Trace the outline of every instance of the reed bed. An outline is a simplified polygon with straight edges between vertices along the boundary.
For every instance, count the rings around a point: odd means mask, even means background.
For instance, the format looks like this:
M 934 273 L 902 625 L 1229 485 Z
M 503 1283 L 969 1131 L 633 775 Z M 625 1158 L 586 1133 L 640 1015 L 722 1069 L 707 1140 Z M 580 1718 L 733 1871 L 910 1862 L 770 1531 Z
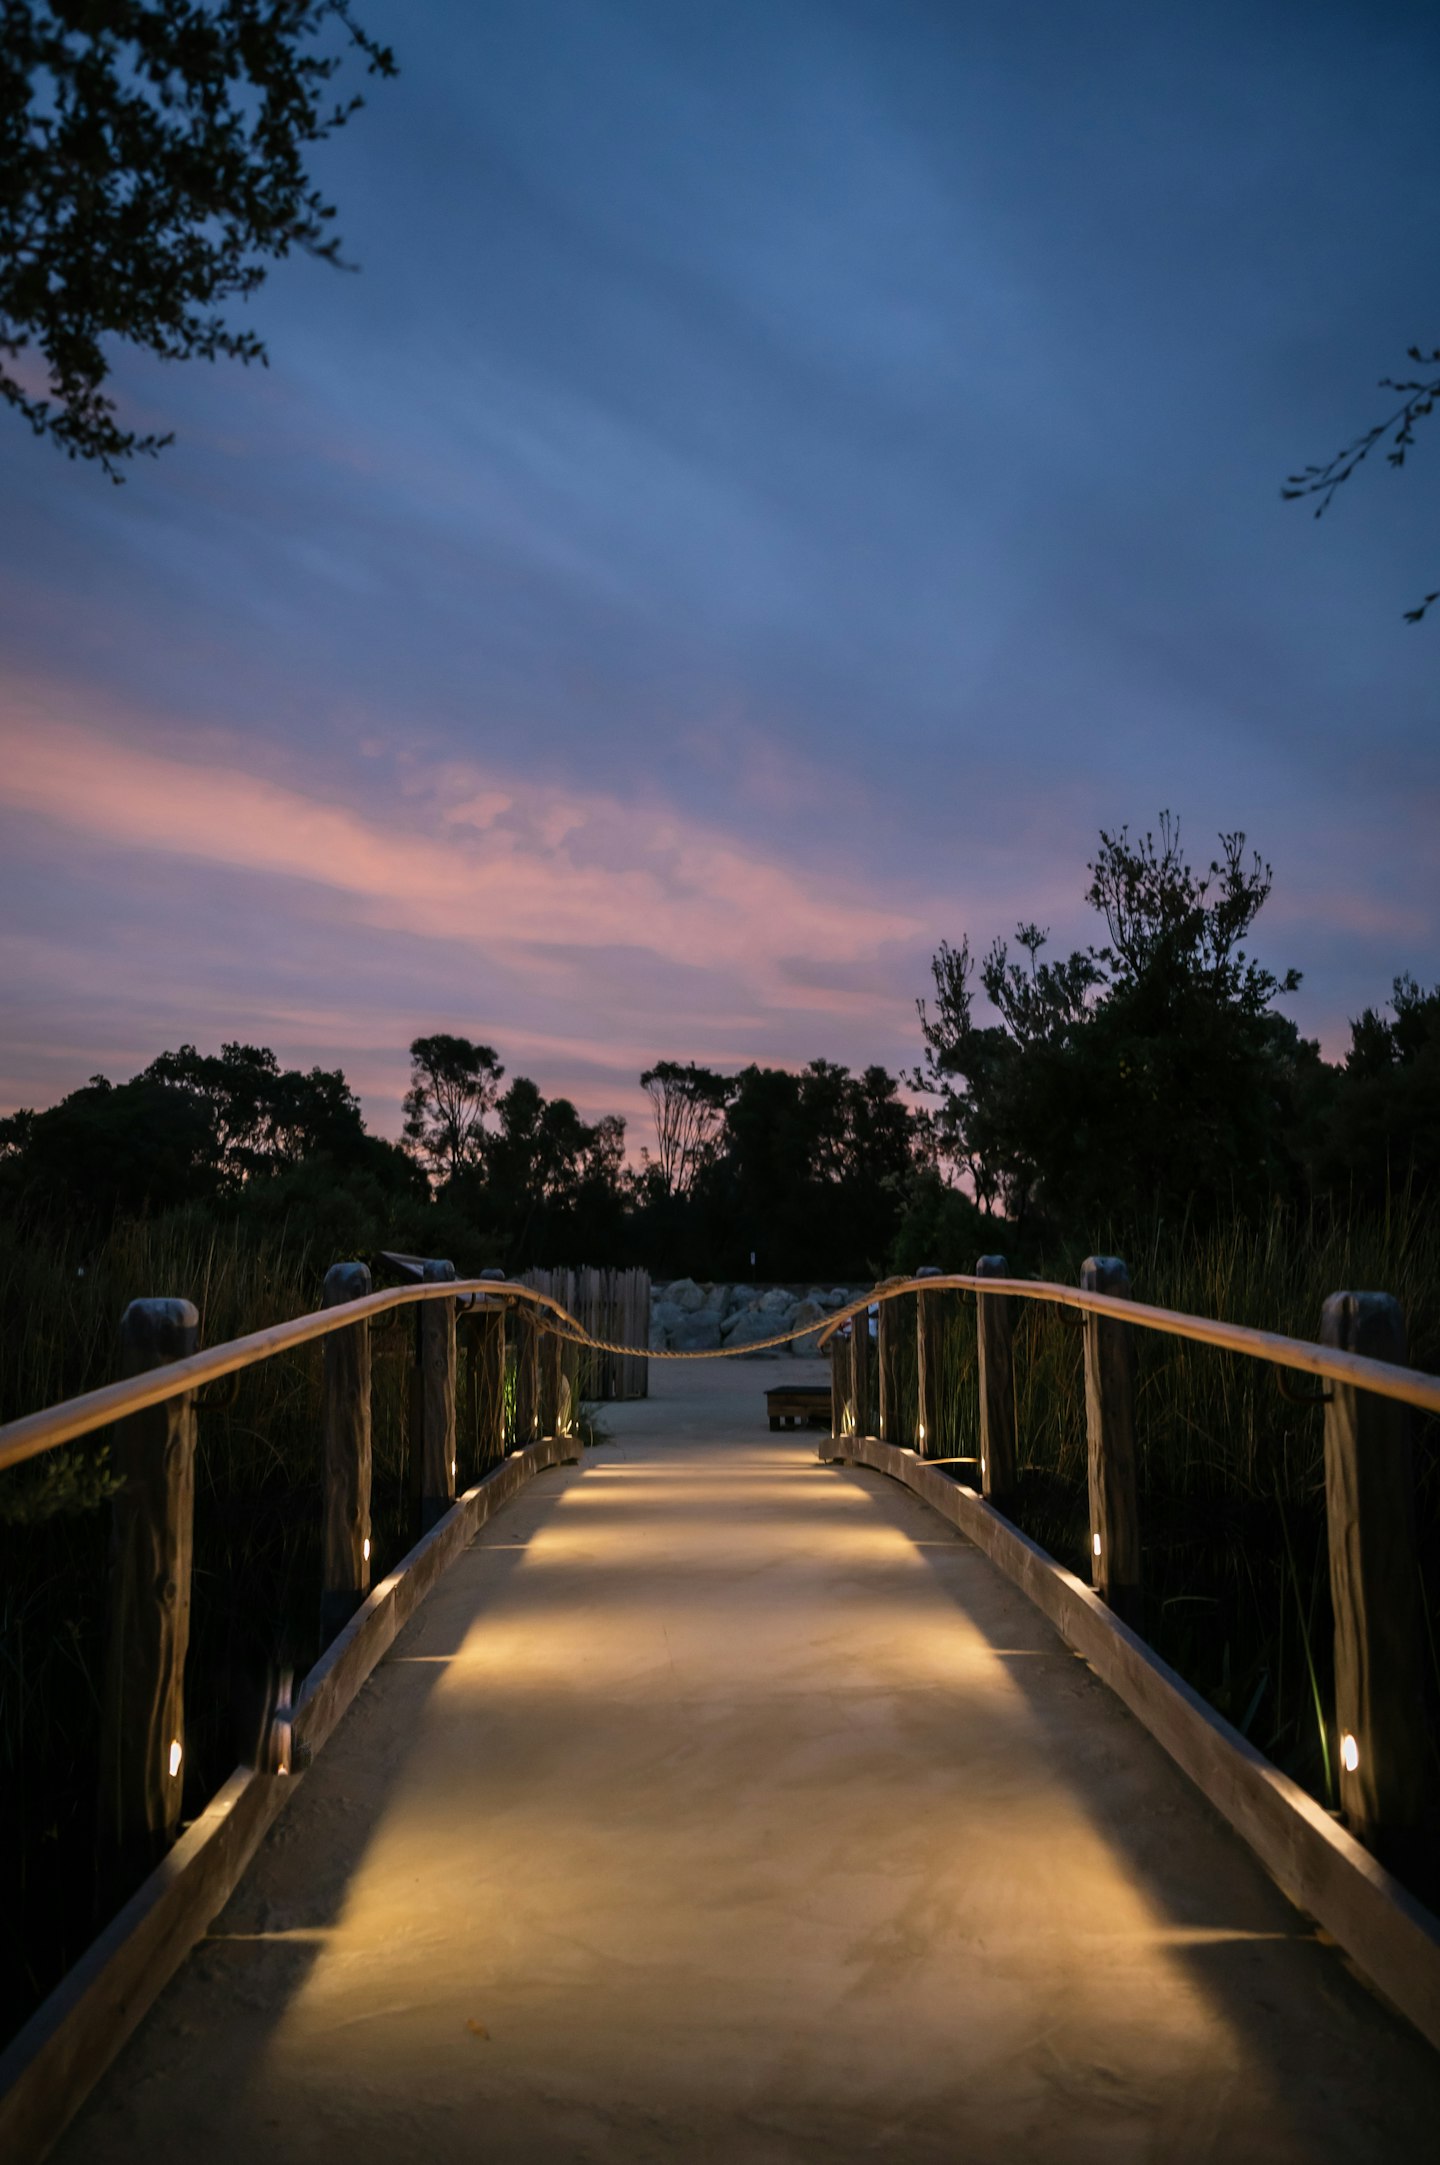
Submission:
M 1329 1807 L 1335 1804 L 1331 1615 L 1324 1503 L 1322 1410 L 1284 1396 L 1274 1370 L 1248 1358 L 1136 1331 L 1136 1413 L 1145 1635 L 1162 1655 L 1257 1745 Z M 1327 1294 L 1348 1288 L 1392 1292 L 1406 1316 L 1412 1366 L 1440 1369 L 1440 1233 L 1424 1212 L 1405 1207 L 1369 1221 L 1342 1223 L 1277 1217 L 1262 1227 L 1230 1225 L 1201 1236 L 1160 1226 L 1142 1243 L 1115 1232 L 1099 1249 L 1126 1254 L 1137 1299 L 1314 1340 Z M 1081 1577 L 1088 1577 L 1088 1515 L 1082 1331 L 1072 1313 L 1028 1302 L 1018 1305 L 1015 1360 L 1020 1486 L 1014 1514 L 1023 1530 Z M 1424 1718 L 1440 1776 L 1440 1631 L 1440 1420 L 1414 1415 L 1417 1524 L 1432 1667 Z M 942 1361 L 947 1452 L 974 1451 L 978 1418 L 974 1305 L 952 1298 Z M 1075 1283 L 1082 1257 L 1078 1252 L 1048 1257 L 1034 1275 Z
M 1260 1363 L 1137 1332 L 1137 1399 L 1146 1636 L 1189 1681 L 1316 1796 L 1333 1804 L 1329 1600 L 1319 1408 L 1289 1402 Z M 110 1483 L 104 1440 L 79 1443 L 0 1478 L 0 2037 L 17 2025 L 83 1949 L 109 1905 L 95 1879 L 93 1831 Z M 251 1370 L 200 1412 L 192 1637 L 188 1676 L 187 1810 L 197 1809 L 258 1740 L 284 1669 L 302 1674 L 318 1650 L 321 1348 L 312 1345 Z M 268 1237 L 183 1216 L 119 1227 L 100 1244 L 38 1243 L 0 1227 L 0 1420 L 76 1394 L 117 1373 L 119 1314 L 137 1293 L 184 1295 L 199 1307 L 204 1343 L 216 1343 L 316 1306 L 331 1255 L 286 1232 Z M 1095 1245 L 1127 1255 L 1136 1296 L 1193 1312 L 1314 1338 L 1326 1294 L 1347 1287 L 1392 1291 L 1406 1312 L 1413 1365 L 1440 1368 L 1440 1230 L 1417 1208 L 1368 1221 L 1239 1223 L 1202 1236 L 1160 1226 L 1142 1242 L 1116 1231 Z M 1015 1379 L 1022 1474 L 1016 1516 L 1026 1532 L 1084 1576 L 1087 1544 L 1082 1334 L 1062 1312 L 1025 1303 L 1018 1317 Z M 374 1331 L 374 1574 L 383 1575 L 414 1537 L 407 1471 L 412 1317 Z M 973 1303 L 951 1297 L 940 1349 L 946 1454 L 974 1452 L 978 1416 Z M 1440 1612 L 1440 1421 L 1415 1419 L 1417 1508 L 1428 1619 Z M 468 1362 L 458 1364 L 460 1484 L 477 1477 Z M 1036 1259 L 1034 1275 L 1076 1281 L 1078 1251 Z M 1430 1737 L 1440 1736 L 1440 1670 L 1431 1641 Z M 905 1349 L 900 1388 L 914 1399 L 913 1347 Z
M 93 1841 L 108 1549 L 109 1443 L 103 1436 L 81 1441 L 0 1476 L 0 2039 L 11 2032 L 82 1950 L 114 1903 L 115 1891 L 97 1883 Z M 191 1638 L 187 1666 L 186 1815 L 199 1810 L 237 1763 L 253 1756 L 287 1671 L 302 1676 L 319 1651 L 322 1347 L 316 1343 L 264 1362 L 202 1397 L 199 1419 Z M 201 1344 L 215 1344 L 318 1306 L 330 1256 L 287 1234 L 266 1240 L 195 1217 L 120 1226 L 100 1244 L 43 1246 L 0 1228 L 0 1419 L 7 1420 L 106 1382 L 118 1374 L 118 1319 L 137 1293 L 188 1297 L 201 1312 Z M 372 1576 L 380 1578 L 415 1538 L 408 1445 L 413 1310 L 373 1329 Z M 462 1487 L 479 1475 L 467 1361 L 458 1363 L 457 1435 Z

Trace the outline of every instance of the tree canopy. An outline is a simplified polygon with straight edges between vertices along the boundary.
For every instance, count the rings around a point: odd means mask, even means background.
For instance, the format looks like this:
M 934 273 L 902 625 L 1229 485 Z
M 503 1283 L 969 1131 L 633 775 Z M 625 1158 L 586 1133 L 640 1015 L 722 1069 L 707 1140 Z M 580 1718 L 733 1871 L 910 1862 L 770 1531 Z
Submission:
M 226 321 L 224 303 L 256 292 L 271 262 L 297 251 L 340 264 L 333 209 L 306 175 L 306 152 L 346 123 L 363 101 L 333 96 L 331 82 L 351 50 L 382 77 L 395 73 L 393 53 L 362 30 L 342 0 L 0 0 L 0 394 L 41 434 L 73 457 L 96 460 L 118 482 L 123 460 L 159 451 L 172 437 L 126 428 L 106 387 L 116 342 L 167 360 L 228 356 L 246 363 L 267 358 L 259 335 Z
M 1196 1226 L 1294 1204 L 1335 1214 L 1384 1208 L 1401 1189 L 1422 1200 L 1440 1188 L 1440 987 L 1397 976 L 1387 1008 L 1356 1017 L 1344 1062 L 1328 1064 L 1276 1007 L 1299 977 L 1269 970 L 1249 949 L 1273 876 L 1240 833 L 1226 833 L 1205 870 L 1187 862 L 1177 821 L 1164 814 L 1154 836 L 1102 831 L 1084 896 L 1104 927 L 1094 944 L 1057 957 L 1034 922 L 974 959 L 967 936 L 936 951 L 933 998 L 919 1003 L 923 1060 L 909 1081 L 926 1101 L 918 1111 L 883 1065 L 854 1070 L 822 1057 L 794 1069 L 753 1063 L 728 1076 L 690 1061 L 657 1060 L 639 1077 L 656 1119 L 655 1145 L 627 1164 L 622 1118 L 585 1119 L 573 1101 L 506 1072 L 494 1046 L 444 1031 L 413 1040 L 402 1144 L 371 1135 L 341 1070 L 286 1068 L 269 1048 L 230 1041 L 213 1055 L 183 1043 L 119 1084 L 98 1075 L 51 1107 L 0 1117 L 0 1216 L 19 1232 L 60 1225 L 86 1242 L 114 1219 L 182 1211 L 294 1230 L 327 1259 L 391 1249 L 450 1258 L 460 1267 L 633 1263 L 719 1281 L 850 1281 L 924 1263 L 966 1268 L 985 1247 L 1038 1263 L 1066 1246 L 1148 1237 L 1162 1219 Z
M 1047 935 L 1031 923 L 1017 929 L 1018 961 L 996 940 L 977 972 L 998 1020 L 982 1024 L 973 1013 L 975 967 L 967 941 L 942 945 L 933 962 L 934 1004 L 919 1002 L 925 1052 L 916 1085 L 937 1097 L 936 1132 L 942 1152 L 966 1173 L 983 1205 L 1017 1220 L 1079 1226 L 1144 1212 L 1212 1214 L 1294 1192 L 1297 1164 L 1290 1146 L 1302 1074 L 1319 1066 L 1318 1048 L 1306 1044 L 1270 1003 L 1299 986 L 1298 972 L 1277 979 L 1242 947 L 1270 891 L 1272 872 L 1255 854 L 1246 862 L 1243 833 L 1221 835 L 1221 854 L 1199 875 L 1184 858 L 1178 822 L 1165 814 L 1157 838 L 1103 833 L 1085 899 L 1104 918 L 1108 940 L 1057 961 L 1043 959 Z
M 404 1100 L 404 1137 L 407 1145 L 437 1179 L 449 1177 L 480 1161 L 485 1145 L 485 1119 L 494 1110 L 505 1071 L 492 1048 L 457 1035 L 438 1033 L 415 1039 L 410 1048 L 412 1082 Z

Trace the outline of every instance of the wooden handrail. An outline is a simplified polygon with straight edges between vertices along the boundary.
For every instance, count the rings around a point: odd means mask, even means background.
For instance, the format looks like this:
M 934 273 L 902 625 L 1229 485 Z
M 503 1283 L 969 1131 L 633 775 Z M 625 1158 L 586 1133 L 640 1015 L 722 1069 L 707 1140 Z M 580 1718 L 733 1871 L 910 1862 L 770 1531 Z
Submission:
M 585 1342 L 589 1340 L 577 1320 L 556 1299 L 516 1282 L 479 1279 L 444 1281 L 391 1288 L 273 1325 L 132 1378 L 107 1385 L 0 1426 L 0 1472 L 121 1418 L 254 1365 L 278 1353 L 321 1338 L 363 1320 L 416 1302 L 459 1297 L 468 1305 L 490 1296 L 522 1300 L 547 1309 Z
M 370 1317 L 418 1302 L 459 1297 L 468 1304 L 489 1297 L 521 1300 L 549 1311 L 563 1330 L 584 1345 L 605 1349 L 554 1297 L 513 1281 L 474 1279 L 401 1286 L 279 1323 L 131 1379 L 108 1385 L 0 1427 L 0 1472 L 114 1421 Z M 825 1350 L 842 1324 L 873 1306 L 908 1294 L 953 1291 L 1012 1295 L 1099 1315 L 1375 1393 L 1429 1412 L 1440 1413 L 1440 1377 L 1243 1325 L 1231 1324 L 1047 1281 L 949 1274 L 888 1282 L 833 1313 L 816 1338 L 816 1352 Z M 707 1359 L 754 1351 L 748 1346 L 669 1357 Z M 785 1337 L 809 1335 L 817 1326 L 810 1325 Z
M 1051 1282 L 958 1273 L 885 1283 L 863 1298 L 835 1311 L 817 1336 L 816 1352 L 827 1349 L 836 1331 L 848 1320 L 868 1310 L 870 1306 L 909 1294 L 952 1290 L 1011 1295 L 1034 1301 L 1043 1301 L 1102 1316 L 1356 1387 L 1431 1412 L 1440 1413 L 1440 1378 L 1420 1371 L 1242 1325 L 1231 1324 Z

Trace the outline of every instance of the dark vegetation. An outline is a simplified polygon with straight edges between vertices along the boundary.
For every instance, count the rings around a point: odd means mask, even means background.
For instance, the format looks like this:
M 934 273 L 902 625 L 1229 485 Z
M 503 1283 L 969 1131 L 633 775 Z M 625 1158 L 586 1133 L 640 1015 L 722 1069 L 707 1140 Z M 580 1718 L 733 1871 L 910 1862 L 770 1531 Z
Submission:
M 733 1076 L 665 1059 L 644 1074 L 653 1132 L 632 1164 L 619 1119 L 586 1120 L 474 1040 L 440 1033 L 415 1041 L 400 1144 L 371 1135 L 342 1073 L 286 1069 L 263 1047 L 169 1051 L 127 1082 L 97 1078 L 50 1108 L 0 1120 L 0 1420 L 70 1395 L 113 1375 L 119 1312 L 136 1293 L 186 1294 L 210 1344 L 315 1305 L 329 1263 L 390 1249 L 450 1257 L 462 1272 L 545 1263 L 648 1264 L 657 1275 L 850 1283 L 927 1263 L 965 1270 L 982 1250 L 1004 1252 L 1019 1273 L 1073 1280 L 1087 1251 L 1124 1254 L 1138 1297 L 1312 1338 L 1325 1294 L 1348 1285 L 1393 1291 L 1406 1311 L 1415 1365 L 1440 1365 L 1440 1244 L 1433 1213 L 1440 1159 L 1440 995 L 1401 977 L 1387 1006 L 1358 1017 L 1344 1061 L 1328 1065 L 1279 1010 L 1295 979 L 1267 971 L 1247 950 L 1270 875 L 1233 835 L 1203 875 L 1187 866 L 1171 821 L 1154 838 L 1102 837 L 1089 888 L 1103 931 L 1092 948 L 1055 960 L 1033 925 L 974 962 L 967 941 L 939 950 L 909 1104 L 894 1075 L 815 1061 L 798 1073 L 752 1066 Z M 1329 1600 L 1317 1407 L 1291 1402 L 1260 1366 L 1142 1334 L 1138 1346 L 1146 1634 L 1245 1733 L 1326 1801 L 1332 1801 Z M 110 1479 L 103 1436 L 0 1477 L 0 1854 L 5 1855 L 1 2027 L 19 2019 L 82 1948 L 106 1906 L 89 1864 Z M 196 1808 L 253 1743 L 282 1669 L 304 1670 L 318 1649 L 319 1355 L 313 1347 L 254 1371 L 202 1412 L 187 1777 Z M 1079 1334 L 1058 1312 L 1027 1306 L 1017 1347 L 1023 1527 L 1070 1565 L 1085 1571 L 1084 1418 Z M 405 1491 L 407 1337 L 377 1336 L 375 1561 L 382 1573 L 411 1539 Z M 1417 1487 L 1428 1616 L 1440 1600 L 1440 1489 L 1434 1423 L 1415 1422 Z M 974 1309 L 956 1298 L 945 1353 L 952 1450 L 974 1431 Z
M 336 97 L 331 86 L 349 53 L 382 77 L 396 72 L 392 53 L 363 32 L 342 0 L 0 0 L 0 395 L 40 434 L 72 457 L 95 461 L 117 482 L 125 459 L 163 449 L 172 437 L 125 428 L 106 387 L 116 344 L 165 360 L 229 358 L 265 362 L 265 346 L 254 330 L 236 330 L 221 312 L 227 300 L 249 298 L 264 281 L 269 262 L 297 251 L 339 265 L 333 210 L 307 178 L 306 153 L 349 120 L 363 100 Z
M 1371 452 L 1388 440 L 1385 461 L 1392 470 L 1403 469 L 1414 446 L 1416 425 L 1432 416 L 1440 396 L 1440 375 L 1430 373 L 1440 364 L 1440 348 L 1425 349 L 1413 344 L 1407 351 L 1407 359 L 1423 373 L 1402 379 L 1381 378 L 1379 388 L 1398 394 L 1401 403 L 1340 448 L 1328 461 L 1309 464 L 1288 478 L 1280 494 L 1286 500 L 1314 500 L 1316 518 L 1326 513 L 1339 489 L 1365 463 Z M 1403 612 L 1405 622 L 1419 623 L 1440 597 L 1438 587 Z

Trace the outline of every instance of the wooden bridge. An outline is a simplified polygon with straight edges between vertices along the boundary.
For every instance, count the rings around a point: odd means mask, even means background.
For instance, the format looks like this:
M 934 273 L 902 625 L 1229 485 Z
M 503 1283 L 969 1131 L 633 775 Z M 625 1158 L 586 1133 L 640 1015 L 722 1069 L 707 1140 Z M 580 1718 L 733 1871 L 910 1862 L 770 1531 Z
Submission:
M 991 1258 L 974 1274 L 888 1283 L 830 1325 L 831 1434 L 769 1433 L 757 1370 L 725 1361 L 658 1363 L 650 1396 L 615 1409 L 605 1443 L 582 1452 L 572 1421 L 580 1329 L 552 1295 L 501 1280 L 458 1282 L 439 1265 L 385 1294 L 338 1265 L 319 1313 L 201 1353 L 187 1303 L 137 1302 L 127 1314 L 127 1380 L 0 1430 L 0 1470 L 114 1420 L 127 1487 L 118 1500 L 103 1809 L 105 1839 L 156 1864 L 131 1901 L 0 2061 L 0 2156 L 103 2165 L 132 2160 L 658 2159 L 1409 2160 L 1432 2155 L 1440 2092 L 1440 1927 L 1389 1872 L 1425 1821 L 1404 1406 L 1440 1410 L 1440 1381 L 1402 1366 L 1385 1302 L 1337 1295 L 1316 1345 L 1144 1307 L 1103 1259 L 1074 1288 L 1015 1281 Z M 1137 1328 L 1181 1334 L 1323 1380 L 1344 1817 L 1325 1813 L 1170 1673 L 1126 1622 L 1139 1572 L 1130 1353 Z M 178 1825 L 196 1392 L 288 1346 L 324 1338 L 328 1650 L 273 1726 L 265 1765 L 239 1769 L 196 1822 Z M 1013 1313 L 1040 1298 L 1084 1317 L 1094 1584 L 1086 1586 L 1019 1534 L 1002 1508 L 1015 1475 Z M 427 1532 L 391 1575 L 369 1585 L 369 1332 L 377 1316 L 417 1308 L 414 1428 Z M 932 1458 L 935 1304 L 960 1290 L 976 1298 L 981 1369 L 974 1486 Z M 462 1319 L 498 1425 L 511 1334 L 516 1447 L 455 1497 L 456 1321 Z M 900 1333 L 914 1333 L 915 1399 L 898 1401 Z

